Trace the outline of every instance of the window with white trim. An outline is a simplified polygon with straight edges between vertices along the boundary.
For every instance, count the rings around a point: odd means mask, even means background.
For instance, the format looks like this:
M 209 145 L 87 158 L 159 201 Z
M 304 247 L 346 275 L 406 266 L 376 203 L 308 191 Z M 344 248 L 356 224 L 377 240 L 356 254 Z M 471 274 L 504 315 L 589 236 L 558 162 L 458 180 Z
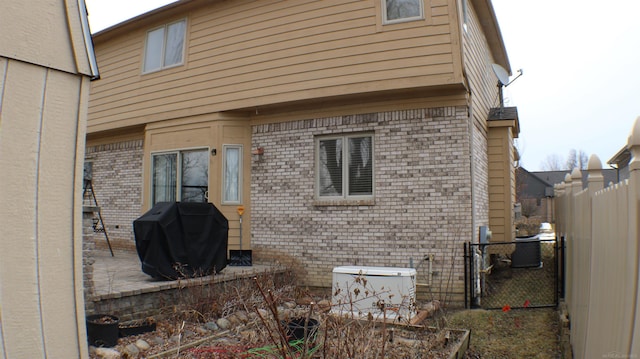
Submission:
M 223 145 L 223 183 L 222 204 L 240 204 L 242 200 L 242 145 Z
M 143 73 L 157 71 L 162 69 L 183 64 L 186 24 L 186 20 L 184 19 L 149 31 L 146 37 L 144 56 Z
M 190 150 L 156 153 L 151 155 L 151 170 L 152 175 L 151 192 L 152 206 L 160 202 L 173 202 L 177 201 L 188 202 L 208 202 L 208 185 L 209 153 L 208 149 L 196 149 Z
M 373 134 L 358 134 L 316 137 L 316 197 L 321 200 L 348 199 L 372 199 L 374 194 L 373 184 Z
M 382 0 L 382 7 L 384 23 L 390 23 L 424 19 L 423 0 Z

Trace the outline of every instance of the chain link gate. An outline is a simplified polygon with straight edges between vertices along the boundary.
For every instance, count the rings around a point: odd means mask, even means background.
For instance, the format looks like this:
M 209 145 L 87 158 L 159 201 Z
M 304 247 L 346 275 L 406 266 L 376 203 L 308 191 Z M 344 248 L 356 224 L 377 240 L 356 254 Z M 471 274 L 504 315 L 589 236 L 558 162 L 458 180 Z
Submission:
M 465 308 L 499 309 L 508 306 L 512 308 L 529 308 L 554 307 L 558 305 L 561 287 L 560 282 L 563 267 L 560 259 L 563 255 L 563 242 L 552 239 L 548 240 L 542 240 L 536 237 L 520 238 L 512 242 L 486 243 L 465 243 L 464 253 L 465 261 Z

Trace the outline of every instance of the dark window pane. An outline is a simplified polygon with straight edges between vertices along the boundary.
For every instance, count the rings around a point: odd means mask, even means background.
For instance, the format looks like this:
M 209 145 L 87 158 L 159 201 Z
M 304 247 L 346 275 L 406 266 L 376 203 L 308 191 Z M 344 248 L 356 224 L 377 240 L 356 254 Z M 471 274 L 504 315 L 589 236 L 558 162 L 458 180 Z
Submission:
M 182 157 L 181 188 L 181 201 L 186 202 L 207 202 L 208 182 L 208 150 L 197 150 L 195 151 L 186 151 L 181 153 Z
M 386 10 L 387 20 L 396 20 L 405 18 L 420 17 L 421 15 L 421 9 L 420 0 L 386 0 Z
M 319 141 L 319 188 L 319 196 L 342 196 L 342 190 L 342 139 L 328 139 Z
M 161 155 L 154 155 L 152 158 L 152 204 L 154 205 L 159 202 L 174 202 L 176 199 L 176 172 L 177 154 L 163 154 Z
M 371 137 L 351 137 L 349 141 L 349 195 L 372 195 L 372 152 Z

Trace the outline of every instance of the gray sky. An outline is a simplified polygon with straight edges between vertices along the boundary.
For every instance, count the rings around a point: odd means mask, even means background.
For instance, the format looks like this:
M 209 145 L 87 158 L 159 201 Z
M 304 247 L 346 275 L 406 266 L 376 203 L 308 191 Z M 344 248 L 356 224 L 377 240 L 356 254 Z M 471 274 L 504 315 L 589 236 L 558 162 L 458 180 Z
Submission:
M 564 160 L 571 149 L 582 150 L 589 154 L 597 154 L 606 168 L 606 162 L 625 145 L 633 123 L 640 114 L 640 27 L 640 0 L 613 0 L 606 2 L 595 0 L 492 0 L 510 60 L 513 74 L 517 75 L 517 69 L 523 69 L 524 75 L 505 89 L 505 105 L 518 107 L 521 129 L 518 145 L 522 166 L 532 171 L 540 170 L 547 157 L 555 154 Z M 172 2 L 171 0 L 86 0 L 91 28 L 95 32 L 142 13 Z

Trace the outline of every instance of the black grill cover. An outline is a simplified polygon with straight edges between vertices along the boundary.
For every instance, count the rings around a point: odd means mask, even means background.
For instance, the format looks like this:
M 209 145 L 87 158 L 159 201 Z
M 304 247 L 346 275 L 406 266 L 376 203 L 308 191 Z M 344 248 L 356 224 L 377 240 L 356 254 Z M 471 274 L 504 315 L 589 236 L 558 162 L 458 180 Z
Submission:
M 142 264 L 142 271 L 156 279 L 173 280 L 181 278 L 208 275 L 223 270 L 227 263 L 228 229 L 228 221 L 220 211 L 211 203 L 173 202 L 164 202 L 156 204 L 153 208 L 137 219 L 133 223 L 137 251 Z

